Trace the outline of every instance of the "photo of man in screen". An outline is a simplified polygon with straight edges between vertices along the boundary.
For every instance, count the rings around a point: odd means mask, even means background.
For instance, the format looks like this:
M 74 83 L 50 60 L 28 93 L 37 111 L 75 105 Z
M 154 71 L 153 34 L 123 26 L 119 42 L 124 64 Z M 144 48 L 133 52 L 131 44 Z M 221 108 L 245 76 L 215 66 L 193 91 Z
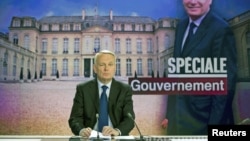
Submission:
M 215 14 L 212 10 L 211 6 L 213 1 L 211 0 L 183 0 L 183 5 L 187 14 L 187 17 L 179 22 L 176 29 L 175 42 L 173 57 L 185 58 L 188 57 L 195 58 L 193 57 L 204 58 L 219 58 L 223 57 L 227 59 L 226 65 L 227 75 L 227 95 L 188 95 L 182 94 L 168 95 L 166 117 L 163 121 L 167 130 L 167 135 L 208 135 L 207 131 L 208 125 L 232 125 L 234 122 L 232 106 L 235 90 L 237 75 L 237 67 L 235 38 L 227 22 Z

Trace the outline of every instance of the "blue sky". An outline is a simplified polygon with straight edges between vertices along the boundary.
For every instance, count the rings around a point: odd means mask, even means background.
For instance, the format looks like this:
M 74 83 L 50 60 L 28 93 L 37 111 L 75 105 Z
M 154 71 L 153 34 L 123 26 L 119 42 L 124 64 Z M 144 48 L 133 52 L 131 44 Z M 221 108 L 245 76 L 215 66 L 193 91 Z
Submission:
M 8 28 L 12 17 L 15 16 L 30 16 L 34 17 L 39 20 L 42 16 L 70 16 L 81 15 L 82 9 L 85 9 L 87 15 L 93 15 L 95 7 L 97 5 L 99 15 L 108 15 L 112 8 L 114 16 L 147 16 L 151 17 L 156 20 L 164 17 L 181 18 L 184 14 L 183 9 L 182 0 L 0 0 L 0 32 L 8 32 Z M 231 18 L 248 10 L 250 10 L 250 0 L 213 0 L 213 8 L 222 16 L 227 19 Z

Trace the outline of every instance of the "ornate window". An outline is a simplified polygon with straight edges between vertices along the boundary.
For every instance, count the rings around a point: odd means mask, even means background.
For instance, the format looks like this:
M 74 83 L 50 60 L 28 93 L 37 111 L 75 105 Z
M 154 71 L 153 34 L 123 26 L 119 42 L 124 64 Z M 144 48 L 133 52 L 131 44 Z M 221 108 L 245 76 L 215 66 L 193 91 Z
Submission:
M 29 35 L 25 35 L 24 38 L 24 48 L 29 49 L 30 49 L 30 39 Z
M 121 53 L 120 48 L 120 40 L 121 39 L 117 38 L 115 40 L 115 53 Z
M 63 54 L 68 54 L 69 40 L 68 38 L 64 38 L 63 41 Z
M 52 59 L 52 74 L 50 75 L 55 76 L 56 76 L 57 70 L 57 59 L 53 58 L 55 59 Z
M 20 27 L 20 20 L 19 19 L 15 19 L 13 22 L 12 26 L 15 27 Z
M 147 68 L 148 66 L 147 70 L 148 68 L 148 75 L 152 75 L 153 69 L 153 59 L 149 58 L 147 64 L 148 64 Z
M 52 41 L 52 54 L 57 54 L 58 52 L 58 39 L 57 38 L 53 38 Z
M 138 54 L 142 54 L 142 39 L 138 38 L 136 43 L 137 51 Z
M 132 53 L 131 48 L 131 40 L 132 39 L 128 38 L 126 40 L 126 52 L 127 54 L 131 54 Z
M 128 76 L 132 76 L 132 60 L 130 59 L 126 59 L 126 75 Z
M 148 38 L 147 41 L 147 53 L 153 53 L 153 43 L 151 38 Z
M 41 52 L 42 54 L 46 54 L 47 52 L 47 47 L 48 43 L 47 38 L 43 38 L 42 41 Z
M 95 38 L 94 43 L 94 52 L 99 52 L 100 50 L 100 38 L 96 37 L 98 38 Z
M 73 76 L 79 76 L 79 59 L 74 59 L 74 72 Z
M 137 75 L 142 76 L 143 76 L 143 72 L 142 63 L 142 59 L 140 58 L 138 59 L 137 60 Z
M 79 38 L 75 38 L 74 41 L 74 53 L 79 53 L 80 45 L 80 39 Z
M 121 60 L 120 59 L 116 59 L 116 71 L 115 75 L 117 76 L 121 76 Z
M 64 58 L 66 59 L 63 59 L 63 65 L 62 76 L 68 76 L 68 59 Z

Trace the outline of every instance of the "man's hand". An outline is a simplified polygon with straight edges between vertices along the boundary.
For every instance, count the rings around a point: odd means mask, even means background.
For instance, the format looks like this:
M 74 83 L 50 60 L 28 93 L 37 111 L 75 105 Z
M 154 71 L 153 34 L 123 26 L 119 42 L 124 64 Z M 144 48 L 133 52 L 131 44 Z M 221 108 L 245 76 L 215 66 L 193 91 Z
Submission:
M 161 123 L 162 128 L 166 128 L 168 124 L 168 119 L 165 118 Z
M 120 132 L 119 134 L 119 131 L 113 128 L 108 126 L 104 126 L 102 132 L 103 135 L 106 136 L 119 136 Z
M 80 132 L 80 136 L 87 137 L 89 137 L 91 135 L 92 129 L 88 127 L 89 128 L 83 128 Z

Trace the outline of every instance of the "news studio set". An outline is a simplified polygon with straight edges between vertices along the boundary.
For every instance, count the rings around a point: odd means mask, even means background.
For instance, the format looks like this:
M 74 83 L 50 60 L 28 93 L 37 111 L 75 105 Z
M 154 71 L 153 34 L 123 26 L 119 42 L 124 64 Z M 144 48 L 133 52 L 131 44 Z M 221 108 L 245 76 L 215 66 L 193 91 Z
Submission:
M 231 140 L 249 141 L 250 135 L 250 0 L 180 0 L 176 1 L 170 0 L 147 1 L 143 0 L 130 1 L 102 0 L 59 0 L 55 1 L 47 0 L 38 1 L 0 0 L 0 7 L 0 141 L 102 141 L 107 140 L 120 141 L 124 140 L 139 141 L 198 141 Z M 106 84 L 102 78 L 112 76 Z M 100 87 L 104 83 L 108 88 Z M 98 55 L 101 63 L 97 61 Z M 103 93 L 108 97 L 102 96 Z M 100 99 L 104 98 L 105 102 Z

